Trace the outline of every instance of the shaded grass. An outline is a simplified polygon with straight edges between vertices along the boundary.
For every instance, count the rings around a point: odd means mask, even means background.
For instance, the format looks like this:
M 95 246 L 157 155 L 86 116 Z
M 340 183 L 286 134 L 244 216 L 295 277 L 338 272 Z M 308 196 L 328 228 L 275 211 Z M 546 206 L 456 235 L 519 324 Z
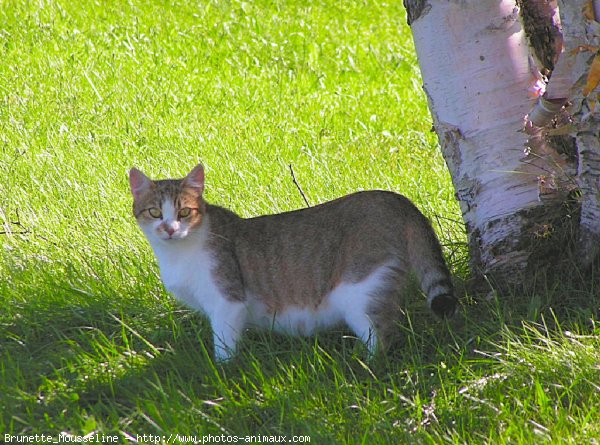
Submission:
M 315 339 L 297 339 L 250 332 L 233 364 L 214 367 L 208 327 L 203 318 L 176 305 L 162 288 L 150 250 L 131 217 L 126 172 L 133 164 L 153 176 L 182 176 L 201 159 L 207 167 L 207 199 L 248 216 L 303 207 L 304 203 L 289 174 L 290 163 L 311 204 L 359 190 L 377 188 L 399 191 L 413 200 L 434 223 L 456 276 L 464 276 L 466 257 L 459 210 L 434 137 L 401 4 L 373 2 L 157 2 L 7 2 L 0 9 L 0 191 L 0 243 L 0 434 L 116 433 L 125 442 L 141 434 L 262 434 L 307 435 L 316 443 L 576 443 L 597 441 L 599 340 L 597 288 L 585 273 L 562 281 L 540 274 L 537 289 L 481 300 L 465 295 L 463 312 L 449 325 L 435 321 L 417 297 L 398 326 L 402 337 L 390 354 L 366 365 L 363 350 L 347 332 L 326 333 Z

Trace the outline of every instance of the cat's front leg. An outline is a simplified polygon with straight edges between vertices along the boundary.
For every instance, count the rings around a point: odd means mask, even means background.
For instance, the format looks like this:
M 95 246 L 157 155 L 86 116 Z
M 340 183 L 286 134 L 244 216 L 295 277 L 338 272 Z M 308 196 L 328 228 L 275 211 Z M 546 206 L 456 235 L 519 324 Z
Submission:
M 226 301 L 212 314 L 211 321 L 211 325 L 213 333 L 215 356 L 215 361 L 222 363 L 229 361 L 234 357 L 236 350 L 237 343 L 246 324 L 247 316 L 247 310 L 244 304 L 240 302 L 234 302 Z

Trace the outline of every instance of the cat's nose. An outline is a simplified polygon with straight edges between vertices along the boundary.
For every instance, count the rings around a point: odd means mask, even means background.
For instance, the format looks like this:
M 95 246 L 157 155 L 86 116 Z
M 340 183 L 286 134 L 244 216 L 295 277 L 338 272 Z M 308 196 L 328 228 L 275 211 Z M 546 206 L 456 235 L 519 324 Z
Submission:
M 167 226 L 166 225 L 165 230 L 170 237 L 172 236 L 175 231 L 175 229 L 174 228 L 170 226 Z

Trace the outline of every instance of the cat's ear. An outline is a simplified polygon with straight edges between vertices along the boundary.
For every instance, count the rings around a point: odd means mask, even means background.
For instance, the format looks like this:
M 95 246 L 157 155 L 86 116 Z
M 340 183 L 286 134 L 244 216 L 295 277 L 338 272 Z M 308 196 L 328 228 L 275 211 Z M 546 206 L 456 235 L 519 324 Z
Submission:
M 201 194 L 204 189 L 205 181 L 205 177 L 204 168 L 202 164 L 198 164 L 185 178 L 183 182 L 183 186 L 198 189 Z
M 129 172 L 129 180 L 132 194 L 137 200 L 145 191 L 149 190 L 152 185 L 152 182 L 149 178 L 136 168 L 132 168 Z

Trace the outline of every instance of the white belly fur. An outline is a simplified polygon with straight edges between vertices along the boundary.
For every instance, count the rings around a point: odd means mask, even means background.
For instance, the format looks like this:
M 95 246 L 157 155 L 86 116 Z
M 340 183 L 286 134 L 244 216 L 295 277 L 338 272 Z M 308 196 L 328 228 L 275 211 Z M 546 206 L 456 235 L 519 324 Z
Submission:
M 328 295 L 317 309 L 296 306 L 292 306 L 274 315 L 266 313 L 264 305 L 256 300 L 249 304 L 249 321 L 251 325 L 293 335 L 309 336 L 318 331 L 345 323 L 355 331 L 359 325 L 368 330 L 370 328 L 364 326 L 368 320 L 367 311 L 374 292 L 384 284 L 384 278 L 389 269 L 389 265 L 384 265 L 377 269 L 363 280 L 357 283 L 343 282 Z

